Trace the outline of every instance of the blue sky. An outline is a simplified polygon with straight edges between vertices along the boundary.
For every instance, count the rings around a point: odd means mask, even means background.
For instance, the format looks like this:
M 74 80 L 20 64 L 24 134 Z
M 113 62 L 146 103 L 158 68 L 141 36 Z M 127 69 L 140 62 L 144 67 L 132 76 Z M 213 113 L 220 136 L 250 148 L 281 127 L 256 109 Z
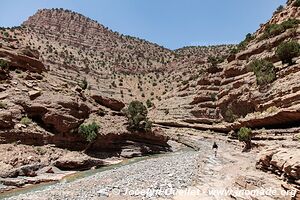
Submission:
M 139 37 L 166 47 L 172 49 L 193 45 L 203 45 L 233 43 L 237 43 L 242 40 L 247 33 L 256 31 L 260 24 L 266 22 L 272 15 L 273 11 L 280 5 L 284 5 L 287 0 L 253 0 L 249 1 L 245 0 L 71 0 L 9 0 L 1 1 L 0 26 L 15 26 L 19 25 L 31 15 L 41 8 L 63 8 L 72 10 L 80 13 L 93 19 L 115 31 L 125 34 Z

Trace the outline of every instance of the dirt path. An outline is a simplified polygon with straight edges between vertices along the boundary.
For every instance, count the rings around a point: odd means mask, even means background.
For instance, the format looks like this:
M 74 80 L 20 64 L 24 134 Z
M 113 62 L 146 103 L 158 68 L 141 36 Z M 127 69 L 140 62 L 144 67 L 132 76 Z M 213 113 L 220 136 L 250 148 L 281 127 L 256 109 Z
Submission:
M 230 144 L 223 140 L 219 141 L 219 147 L 218 156 L 211 155 L 207 155 L 204 159 L 200 159 L 199 173 L 200 175 L 198 182 L 196 184 L 178 192 L 178 194 L 173 197 L 173 200 L 197 200 L 202 199 L 209 200 L 252 199 L 258 199 L 265 200 L 278 199 L 286 200 L 291 199 L 291 195 L 282 195 L 281 192 L 285 192 L 282 187 L 283 181 L 279 179 L 276 175 L 266 173 L 256 169 L 255 166 L 257 153 L 258 149 L 254 149 L 252 152 L 244 153 L 241 152 L 241 148 Z M 241 192 L 246 191 L 250 191 L 252 190 L 257 190 L 266 191 L 266 194 L 250 195 Z M 267 190 L 269 190 L 276 191 L 276 194 L 268 195 Z M 224 193 L 224 191 L 229 193 Z

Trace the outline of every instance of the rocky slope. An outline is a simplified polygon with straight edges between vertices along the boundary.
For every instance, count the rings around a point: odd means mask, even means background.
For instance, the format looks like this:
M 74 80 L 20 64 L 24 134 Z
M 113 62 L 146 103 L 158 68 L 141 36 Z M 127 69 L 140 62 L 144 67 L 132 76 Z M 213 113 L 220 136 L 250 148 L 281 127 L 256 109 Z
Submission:
M 206 68 L 194 79 L 190 79 L 183 85 L 167 93 L 157 107 L 151 110 L 151 115 L 154 122 L 167 130 L 171 127 L 182 128 L 192 128 L 204 131 L 209 130 L 215 132 L 228 134 L 233 138 L 237 138 L 237 131 L 242 127 L 249 127 L 253 129 L 254 141 L 266 140 L 299 141 L 299 74 L 299 57 L 295 57 L 292 64 L 283 64 L 276 54 L 276 50 L 281 43 L 288 41 L 299 41 L 299 34 L 300 30 L 298 24 L 283 29 L 266 37 L 269 27 L 280 27 L 282 23 L 289 23 L 300 19 L 300 11 L 295 2 L 291 0 L 286 7 L 274 13 L 273 17 L 250 36 L 238 46 L 237 51 L 233 51 L 223 63 L 206 63 Z M 293 183 L 299 189 L 298 177 L 299 167 L 299 144 L 295 147 L 279 145 L 283 149 L 279 152 L 274 150 L 262 155 L 257 162 L 258 168 L 278 174 Z M 274 65 L 275 77 L 272 82 L 265 84 L 259 84 L 255 72 L 251 70 L 250 66 L 256 59 L 265 59 Z M 177 140 L 193 146 L 189 133 L 183 135 L 179 130 L 171 134 Z M 258 141 L 257 145 L 261 145 Z
M 200 129 L 209 129 L 224 132 L 228 132 L 232 130 L 236 130 L 243 126 L 247 126 L 256 129 L 266 128 L 267 129 L 286 129 L 298 127 L 298 91 L 299 87 L 297 79 L 299 63 L 298 58 L 294 58 L 295 62 L 293 65 L 283 64 L 275 54 L 276 47 L 284 41 L 293 40 L 298 40 L 300 30 L 297 25 L 293 28 L 288 29 L 273 37 L 261 39 L 265 29 L 270 24 L 281 23 L 290 19 L 299 19 L 300 15 L 298 8 L 291 4 L 283 10 L 275 14 L 270 21 L 265 24 L 256 32 L 252 34 L 252 38 L 243 49 L 237 53 L 230 55 L 225 62 L 213 65 L 201 73 L 195 80 L 191 80 L 184 85 L 166 94 L 157 109 L 153 109 L 153 118 L 157 123 L 166 125 L 171 124 L 179 126 L 193 126 Z M 249 69 L 250 63 L 256 59 L 265 59 L 270 61 L 274 64 L 276 72 L 276 79 L 271 83 L 262 86 L 257 83 L 255 73 Z

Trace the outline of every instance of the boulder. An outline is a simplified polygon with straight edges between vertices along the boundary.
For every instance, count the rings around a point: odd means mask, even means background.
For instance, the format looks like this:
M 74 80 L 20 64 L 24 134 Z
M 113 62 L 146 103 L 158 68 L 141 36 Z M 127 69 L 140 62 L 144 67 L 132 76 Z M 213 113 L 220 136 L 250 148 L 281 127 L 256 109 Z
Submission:
M 126 105 L 122 102 L 118 100 L 112 98 L 106 97 L 103 96 L 94 92 L 91 93 L 91 99 L 92 97 L 95 101 L 101 105 L 109 108 L 116 111 L 121 111 L 125 106 Z
M 97 167 L 102 166 L 106 164 L 105 161 L 104 161 L 100 159 L 90 157 L 84 154 L 83 154 L 76 152 L 72 152 L 65 155 L 54 162 L 53 165 L 60 169 L 65 170 L 84 170 L 89 169 L 95 166 Z
M 8 93 L 1 93 L 0 96 L 0 100 L 7 98 L 9 95 Z
M 271 164 L 272 166 L 280 171 L 282 171 L 284 166 L 286 162 L 289 157 L 289 153 L 285 151 L 280 151 L 280 152 L 273 154 L 272 158 L 270 162 L 270 166 Z
M 31 102 L 25 101 L 20 102 L 29 117 L 33 118 L 37 118 L 42 121 L 41 125 L 45 126 L 45 128 L 50 129 L 55 132 L 60 133 L 67 133 L 76 128 L 89 116 L 90 109 L 87 105 L 75 98 L 67 96 L 46 94 L 37 99 Z
M 5 163 L 1 161 L 0 164 L 0 170 L 1 168 L 0 173 L 0 177 L 8 177 L 10 173 L 9 173 L 13 168 L 13 166 L 9 164 Z
M 12 128 L 14 125 L 13 121 L 13 117 L 12 112 L 8 111 L 6 111 L 0 110 L 0 128 Z
M 284 173 L 288 175 L 287 176 L 291 177 L 296 180 L 299 180 L 300 178 L 300 154 L 299 149 L 298 151 L 290 152 L 289 156 L 284 165 L 283 168 Z
M 41 92 L 40 91 L 32 90 L 33 91 L 29 91 L 28 94 L 31 100 L 35 99 L 36 98 L 41 95 Z
M 44 165 L 40 163 L 36 163 L 34 164 L 24 165 L 20 167 L 11 169 L 6 171 L 7 172 L 2 172 L 1 177 L 4 178 L 8 178 L 6 177 L 12 178 L 20 176 L 26 176 L 33 177 L 37 175 L 37 173 L 35 172 L 45 166 Z
M 7 90 L 5 89 L 7 88 L 2 85 L 0 85 L 0 92 Z M 0 73 L 1 73 L 1 72 L 0 71 Z M 0 77 L 0 79 L 1 79 L 1 78 Z
M 44 64 L 33 55 L 28 56 L 20 53 L 16 53 L 15 51 L 11 51 L 2 49 L 0 49 L 0 58 L 5 58 L 3 59 L 8 60 L 9 66 L 11 66 L 16 67 L 23 70 L 27 70 L 31 72 L 34 72 L 41 73 L 44 71 L 46 71 Z
M 127 131 L 115 133 L 110 132 L 110 133 L 98 135 L 96 141 L 91 145 L 90 150 L 96 151 L 100 151 L 110 153 L 118 153 L 123 157 L 129 157 L 140 156 L 144 155 L 169 151 L 171 147 L 167 144 L 169 138 L 164 134 L 162 130 L 157 128 L 150 132 L 131 132 Z M 101 130 L 104 131 L 106 130 Z
M 286 149 L 281 148 L 277 149 L 273 149 L 265 151 L 260 154 L 259 159 L 256 164 L 257 168 L 267 171 L 271 171 L 277 174 L 284 174 L 285 176 L 290 178 L 294 180 L 299 180 L 300 178 L 300 149 L 295 148 L 293 149 Z

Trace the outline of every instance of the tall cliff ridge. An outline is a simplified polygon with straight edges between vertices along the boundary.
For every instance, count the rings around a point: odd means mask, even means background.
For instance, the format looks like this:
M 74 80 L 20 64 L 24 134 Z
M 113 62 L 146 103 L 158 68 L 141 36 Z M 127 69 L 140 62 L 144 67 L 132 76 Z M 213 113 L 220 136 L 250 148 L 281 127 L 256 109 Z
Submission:
M 136 38 L 119 34 L 110 30 L 97 22 L 77 13 L 71 11 L 60 9 L 44 9 L 39 11 L 22 24 L 28 27 L 48 39 L 52 39 L 56 41 L 85 51 L 86 50 L 91 57 L 99 57 L 97 60 L 91 59 L 90 64 L 96 64 L 96 62 L 100 62 L 107 66 L 114 71 L 139 72 L 157 70 L 164 68 L 165 64 L 173 58 L 173 52 L 155 44 Z

